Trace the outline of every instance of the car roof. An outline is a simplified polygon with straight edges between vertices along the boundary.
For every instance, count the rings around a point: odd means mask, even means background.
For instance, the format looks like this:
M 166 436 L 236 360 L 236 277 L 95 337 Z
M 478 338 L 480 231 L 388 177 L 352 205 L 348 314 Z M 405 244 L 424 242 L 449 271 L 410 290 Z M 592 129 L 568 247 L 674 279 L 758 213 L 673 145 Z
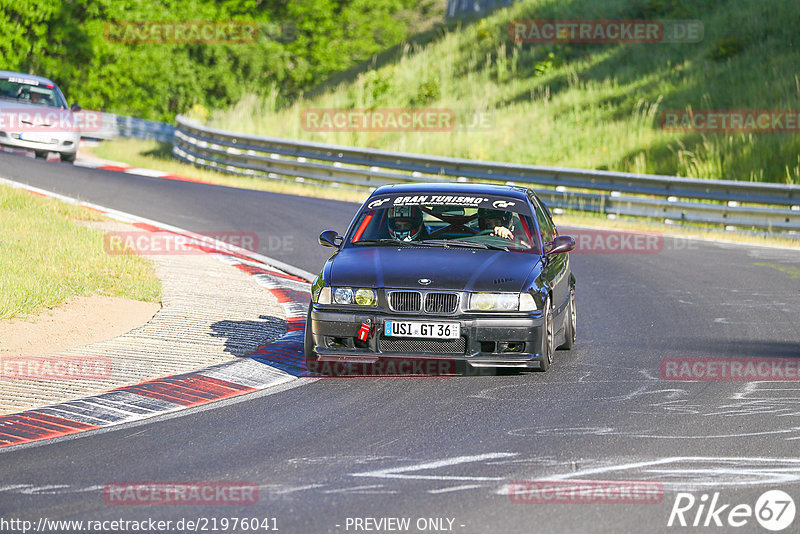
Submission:
M 484 194 L 506 196 L 522 199 L 526 197 L 526 188 L 515 186 L 496 184 L 449 182 L 443 182 L 441 183 L 414 183 L 385 185 L 378 188 L 372 193 L 371 197 L 386 194 L 443 193 L 470 194 Z
M 40 83 L 44 84 L 48 84 L 57 85 L 53 81 L 43 77 L 30 74 L 23 73 L 11 71 L 0 70 L 0 78 L 19 77 L 34 80 Z

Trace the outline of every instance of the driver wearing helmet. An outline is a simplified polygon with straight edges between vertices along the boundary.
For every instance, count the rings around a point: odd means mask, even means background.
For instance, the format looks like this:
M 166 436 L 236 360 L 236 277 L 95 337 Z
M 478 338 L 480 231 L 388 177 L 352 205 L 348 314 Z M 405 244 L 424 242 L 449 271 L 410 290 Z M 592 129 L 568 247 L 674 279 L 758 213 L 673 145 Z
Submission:
M 510 240 L 513 239 L 513 233 L 510 227 L 513 213 L 505 211 L 485 208 L 478 208 L 478 223 L 480 231 L 491 231 L 491 235 L 503 238 Z
M 396 206 L 389 209 L 388 218 L 388 227 L 390 236 L 394 239 L 402 241 L 415 241 L 420 239 L 427 233 L 424 228 L 422 210 L 417 206 Z

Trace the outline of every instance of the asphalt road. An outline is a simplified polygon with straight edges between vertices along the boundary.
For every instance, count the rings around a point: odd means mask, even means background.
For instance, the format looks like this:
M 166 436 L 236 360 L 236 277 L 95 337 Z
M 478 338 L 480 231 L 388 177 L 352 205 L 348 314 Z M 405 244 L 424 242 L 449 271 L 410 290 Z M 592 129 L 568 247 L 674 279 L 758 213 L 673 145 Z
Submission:
M 712 531 L 766 532 L 752 516 L 734 530 L 727 523 L 733 505 L 754 505 L 765 490 L 783 490 L 800 503 L 800 388 L 797 381 L 672 381 L 661 378 L 660 365 L 665 358 L 800 358 L 800 252 L 679 240 L 666 239 L 660 252 L 639 254 L 571 254 L 577 284 L 578 342 L 573 352 L 559 352 L 550 372 L 441 378 L 320 380 L 271 395 L 257 394 L 168 417 L 0 453 L 0 528 L 2 519 L 146 520 L 217 519 L 218 532 L 245 532 L 219 529 L 221 518 L 274 518 L 280 532 L 670 532 L 679 528 L 666 526 L 677 499 L 686 504 L 691 493 L 697 502 L 683 517 L 699 525 L 724 522 Z M 321 228 L 345 229 L 356 207 L 351 204 L 140 177 L 35 161 L 0 153 L 1 176 L 197 231 L 245 231 L 292 238 L 293 247 L 260 248 L 261 252 L 313 272 L 317 271 L 328 254 L 314 243 Z M 259 486 L 259 501 L 249 505 L 131 506 L 107 503 L 102 489 L 112 482 L 237 481 Z M 541 480 L 650 481 L 661 483 L 664 495 L 656 502 L 610 503 L 514 502 L 507 489 L 516 482 Z M 410 518 L 409 528 L 381 529 L 356 518 Z M 716 492 L 717 505 L 730 504 L 716 517 L 705 516 Z M 797 531 L 798 517 L 787 531 Z

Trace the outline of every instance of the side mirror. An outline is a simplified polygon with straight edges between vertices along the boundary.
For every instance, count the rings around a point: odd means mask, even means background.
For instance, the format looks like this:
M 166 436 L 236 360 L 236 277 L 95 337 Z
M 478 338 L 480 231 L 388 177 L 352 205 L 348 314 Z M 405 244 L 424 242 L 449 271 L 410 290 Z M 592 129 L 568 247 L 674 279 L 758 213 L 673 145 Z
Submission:
M 569 236 L 559 236 L 550 244 L 550 248 L 546 253 L 546 255 L 551 255 L 565 253 L 570 251 L 575 248 L 575 242 L 573 238 Z
M 82 108 L 79 104 L 75 103 L 74 102 L 70 108 L 70 110 L 73 112 L 78 112 L 82 111 Z
M 343 239 L 336 231 L 332 230 L 324 230 L 319 236 L 319 244 L 328 247 L 339 248 L 342 243 Z

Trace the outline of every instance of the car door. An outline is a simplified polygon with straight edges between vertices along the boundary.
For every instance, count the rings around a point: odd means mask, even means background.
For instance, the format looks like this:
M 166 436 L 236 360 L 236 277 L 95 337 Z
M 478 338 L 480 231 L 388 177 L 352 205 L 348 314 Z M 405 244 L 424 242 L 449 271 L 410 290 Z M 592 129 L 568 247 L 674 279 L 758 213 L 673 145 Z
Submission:
M 544 266 L 543 271 L 544 277 L 551 289 L 553 296 L 553 305 L 557 309 L 565 305 L 569 296 L 569 254 L 556 254 L 544 257 Z M 557 230 L 551 218 L 548 210 L 534 194 L 530 194 L 530 198 L 539 227 L 544 250 L 548 250 L 558 234 Z

